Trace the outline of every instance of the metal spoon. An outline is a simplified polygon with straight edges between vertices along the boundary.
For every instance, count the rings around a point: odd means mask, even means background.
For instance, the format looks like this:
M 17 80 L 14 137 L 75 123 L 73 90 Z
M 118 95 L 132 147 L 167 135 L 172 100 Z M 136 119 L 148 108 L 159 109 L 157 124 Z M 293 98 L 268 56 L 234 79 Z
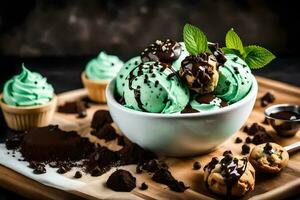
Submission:
M 296 142 L 290 145 L 284 147 L 285 150 L 290 154 L 298 152 L 300 149 L 300 141 L 299 141 L 297 142 Z

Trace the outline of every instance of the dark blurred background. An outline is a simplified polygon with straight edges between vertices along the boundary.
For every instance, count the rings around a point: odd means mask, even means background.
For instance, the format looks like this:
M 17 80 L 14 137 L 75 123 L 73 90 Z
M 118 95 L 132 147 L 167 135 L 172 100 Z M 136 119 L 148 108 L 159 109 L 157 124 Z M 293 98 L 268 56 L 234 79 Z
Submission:
M 219 42 L 223 47 L 226 31 L 233 27 L 243 40 L 244 45 L 257 44 L 265 47 L 273 52 L 278 58 L 264 69 L 253 71 L 258 75 L 300 86 L 299 29 L 300 12 L 297 1 L 279 0 L 195 0 L 139 0 L 65 0 L 30 0 L 22 1 L 10 0 L 0 2 L 0 92 L 5 81 L 20 72 L 21 63 L 24 62 L 29 69 L 39 72 L 48 77 L 48 81 L 53 84 L 57 93 L 82 87 L 80 79 L 80 74 L 83 70 L 88 60 L 94 57 L 102 50 L 115 54 L 125 61 L 129 58 L 138 54 L 150 43 L 158 39 L 170 38 L 181 41 L 183 25 L 188 22 L 200 27 L 206 34 L 211 42 Z M 15 199 L 19 197 L 0 188 L 0 199 Z M 0 113 L 0 130 L 7 130 L 6 126 Z M 5 139 L 5 134 L 1 134 L 0 141 Z
M 59 92 L 81 87 L 79 75 L 88 60 L 95 56 L 102 50 L 120 56 L 124 61 L 140 53 L 146 45 L 160 38 L 170 38 L 181 41 L 183 25 L 188 22 L 200 27 L 207 35 L 209 40 L 224 45 L 224 38 L 227 31 L 233 26 L 243 40 L 244 44 L 257 44 L 265 47 L 272 51 L 278 58 L 265 69 L 256 71 L 255 73 L 274 79 L 287 82 L 299 86 L 300 72 L 298 51 L 300 30 L 298 26 L 300 17 L 297 1 L 277 0 L 194 0 L 174 0 L 170 1 L 164 0 L 142 0 L 138 1 L 130 0 L 65 0 L 31 0 L 21 1 L 12 0 L 8 1 L 1 1 L 0 6 L 0 81 L 0 89 L 6 80 L 20 71 L 22 61 L 32 70 L 44 73 L 54 85 L 57 92 Z M 61 80 L 64 84 L 61 87 Z

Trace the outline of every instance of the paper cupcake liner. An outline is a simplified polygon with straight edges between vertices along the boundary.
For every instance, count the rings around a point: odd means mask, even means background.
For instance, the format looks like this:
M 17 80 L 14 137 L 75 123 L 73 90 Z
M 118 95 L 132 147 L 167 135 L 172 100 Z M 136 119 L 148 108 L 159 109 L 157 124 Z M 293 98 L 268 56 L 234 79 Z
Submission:
M 107 84 L 108 86 L 108 81 L 98 81 L 90 80 L 87 78 L 85 73 L 84 72 L 81 74 L 81 78 L 85 88 L 86 88 L 90 99 L 96 102 L 105 103 L 106 103 L 106 97 L 105 92 Z
M 48 103 L 44 105 L 32 106 L 26 107 L 22 107 L 12 106 L 7 104 L 3 102 L 2 97 L 0 97 L 0 103 L 5 120 L 9 128 L 13 129 L 14 130 L 27 130 L 33 127 L 40 127 L 49 125 L 53 117 L 56 107 L 57 98 L 55 95 L 52 100 Z

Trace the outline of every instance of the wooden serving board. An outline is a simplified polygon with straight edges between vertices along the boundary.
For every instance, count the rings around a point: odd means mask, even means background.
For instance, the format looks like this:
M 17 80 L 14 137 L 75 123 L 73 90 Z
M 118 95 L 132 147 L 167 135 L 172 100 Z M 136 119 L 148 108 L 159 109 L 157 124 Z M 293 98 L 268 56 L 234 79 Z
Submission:
M 215 151 L 205 155 L 189 158 L 162 158 L 167 162 L 174 177 L 185 182 L 191 188 L 182 193 L 171 192 L 166 186 L 155 183 L 151 180 L 150 176 L 146 174 L 138 175 L 133 171 L 131 172 L 137 177 L 138 183 L 145 181 L 149 186 L 148 190 L 142 191 L 137 188 L 132 191 L 132 194 L 138 197 L 146 199 L 210 199 L 221 198 L 214 195 L 205 188 L 203 180 L 203 167 L 213 156 L 217 156 L 222 154 L 224 150 L 231 150 L 234 154 L 239 154 L 243 143 L 235 144 L 233 140 L 238 136 L 244 140 L 247 136 L 244 132 L 239 131 L 230 138 Z M 278 176 L 270 176 L 257 173 L 255 189 L 247 194 L 243 199 L 282 199 L 291 196 L 299 195 L 300 183 L 300 153 L 296 153 L 290 156 L 290 160 L 287 168 L 282 171 Z M 78 191 L 63 191 L 49 187 L 30 179 L 12 170 L 0 165 L 0 186 L 26 197 L 34 199 L 80 199 L 84 198 L 91 199 L 95 199 L 93 192 L 89 194 Z M 264 120 L 263 108 L 260 105 L 260 98 L 265 92 L 270 91 L 275 94 L 276 98 L 275 103 L 288 103 L 300 105 L 300 88 L 256 76 L 259 84 L 259 91 L 257 101 L 247 123 L 260 122 Z M 82 119 L 76 118 L 76 115 L 68 114 L 56 113 L 52 124 L 58 124 L 64 129 L 74 129 L 78 131 L 82 134 L 88 134 L 91 119 L 95 110 L 102 109 L 107 109 L 107 105 L 95 105 L 87 110 L 88 116 Z M 69 101 L 73 101 L 86 95 L 86 91 L 81 89 L 59 94 L 59 104 Z M 273 135 L 276 142 L 284 146 L 288 145 L 300 140 L 300 130 L 295 137 L 289 138 L 279 138 L 269 126 L 264 125 L 272 136 Z M 193 161 L 200 161 L 202 166 L 201 170 L 192 170 Z M 113 149 L 116 144 L 109 144 Z M 92 138 L 95 142 L 99 142 L 96 138 Z

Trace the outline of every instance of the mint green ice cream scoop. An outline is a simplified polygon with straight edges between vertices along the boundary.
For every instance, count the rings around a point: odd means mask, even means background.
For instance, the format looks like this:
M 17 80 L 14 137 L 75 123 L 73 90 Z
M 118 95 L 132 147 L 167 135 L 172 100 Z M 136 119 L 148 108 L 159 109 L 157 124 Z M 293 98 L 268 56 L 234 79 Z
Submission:
M 125 106 L 132 109 L 146 112 L 157 113 L 177 113 L 185 108 L 189 101 L 189 91 L 187 87 L 183 84 L 172 70 L 166 66 L 157 62 L 146 62 L 133 69 L 126 78 L 124 89 L 124 94 Z
M 29 71 L 23 64 L 22 68 L 22 72 L 6 82 L 4 86 L 3 95 L 3 99 L 6 104 L 16 106 L 27 106 L 42 105 L 48 103 L 53 98 L 54 94 L 54 90 L 52 86 L 48 83 L 46 78 L 37 73 Z
M 124 63 L 117 56 L 109 55 L 102 51 L 103 52 L 100 52 L 98 56 L 87 63 L 86 67 L 85 72 L 88 79 L 93 80 L 105 80 L 109 81 L 115 77 L 118 72 L 122 67 Z
M 219 68 L 219 79 L 218 84 L 214 92 L 218 97 L 230 104 L 234 103 L 240 100 L 246 96 L 251 88 L 252 84 L 253 76 L 250 69 L 244 60 L 233 54 L 226 54 L 225 56 L 227 60 L 224 65 Z
M 116 80 L 116 89 L 119 96 L 123 96 L 125 83 L 126 80 L 125 80 L 128 75 L 129 75 L 130 71 L 131 71 L 142 63 L 140 56 L 136 56 L 127 61 L 124 65 L 120 70 L 117 75 Z

